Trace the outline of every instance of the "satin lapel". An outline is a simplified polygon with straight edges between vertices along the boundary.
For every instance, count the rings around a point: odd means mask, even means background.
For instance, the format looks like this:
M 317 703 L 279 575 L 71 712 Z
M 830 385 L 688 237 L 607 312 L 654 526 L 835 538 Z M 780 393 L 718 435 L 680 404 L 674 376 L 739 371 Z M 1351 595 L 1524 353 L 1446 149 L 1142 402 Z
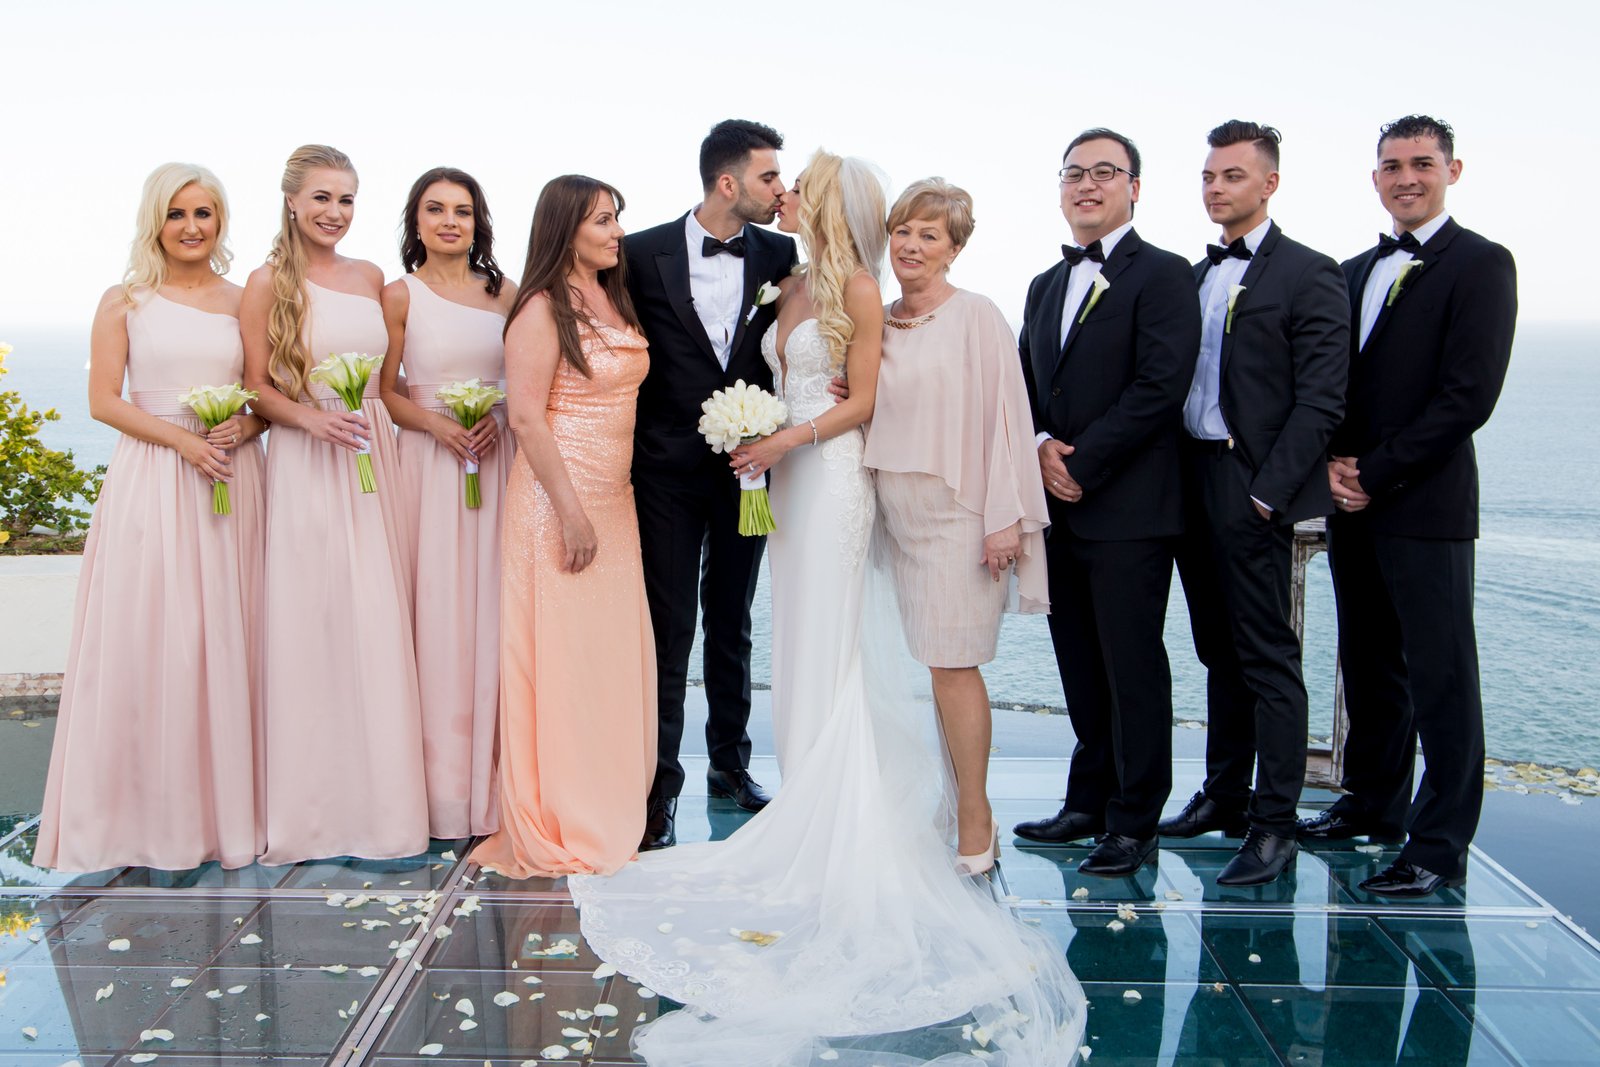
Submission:
M 708 358 L 716 362 L 715 352 L 700 320 L 694 309 L 689 279 L 686 247 L 679 246 L 676 251 L 658 251 L 655 256 L 655 263 L 670 304 L 687 334 L 694 340 Z
M 1108 286 L 1113 285 L 1116 279 L 1126 268 L 1142 244 L 1135 231 L 1130 230 L 1116 245 L 1107 261 L 1102 266 L 1100 274 Z M 1091 284 L 1074 313 L 1071 327 L 1062 349 L 1061 360 L 1057 367 L 1057 373 L 1067 359 L 1080 331 L 1079 327 L 1095 291 Z M 1107 298 L 1103 294 L 1101 303 Z M 1089 311 L 1090 316 L 1096 312 Z
M 1433 238 L 1412 255 L 1420 266 L 1410 271 L 1402 287 L 1391 302 L 1386 294 L 1367 341 L 1369 346 L 1376 340 L 1391 317 L 1391 313 L 1405 300 L 1418 284 L 1422 284 L 1440 255 L 1444 252 L 1454 235 L 1460 228 L 1453 219 L 1448 221 Z M 1361 289 L 1365 292 L 1365 279 Z M 1377 262 L 1374 256 L 1373 265 Z M 1369 265 L 1368 272 L 1373 268 Z
M 729 349 L 731 366 L 733 356 L 739 352 L 744 338 L 756 292 L 763 278 L 763 270 L 767 262 L 765 250 L 758 246 L 752 229 L 746 228 L 747 253 L 743 262 L 743 295 L 736 327 Z
M 1041 295 L 1039 317 L 1043 318 L 1047 332 L 1043 333 L 1049 344 L 1030 344 L 1030 356 L 1041 411 L 1047 404 L 1051 382 L 1063 357 L 1060 343 L 1062 322 L 1064 311 L 1063 304 L 1070 279 L 1070 272 L 1062 262 L 1056 268 L 1051 280 Z M 1031 328 L 1031 324 L 1024 324 L 1025 329 Z
M 1272 223 L 1239 282 L 1244 288 L 1235 303 L 1234 315 L 1247 309 L 1252 299 L 1254 289 L 1267 269 L 1269 259 L 1282 232 Z M 1225 326 L 1219 360 L 1219 378 L 1225 376 L 1231 354 L 1232 336 Z

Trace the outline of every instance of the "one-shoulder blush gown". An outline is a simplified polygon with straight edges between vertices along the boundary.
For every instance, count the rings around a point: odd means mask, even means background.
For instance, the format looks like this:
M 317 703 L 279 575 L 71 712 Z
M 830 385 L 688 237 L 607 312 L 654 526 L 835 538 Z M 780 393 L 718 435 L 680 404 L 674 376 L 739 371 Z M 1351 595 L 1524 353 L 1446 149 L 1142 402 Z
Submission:
M 213 514 L 212 482 L 172 449 L 124 435 L 118 440 L 92 521 L 80 573 L 75 619 L 35 858 L 41 866 L 83 872 L 127 864 L 181 870 L 213 859 L 230 868 L 251 864 L 263 843 L 257 767 L 264 460 L 259 440 L 232 449 L 231 515 Z M 205 427 L 177 397 L 191 388 L 240 382 L 244 365 L 238 320 L 144 293 L 128 314 L 128 400 L 143 411 L 199 434 Z
M 773 802 L 726 840 L 647 853 L 611 878 L 569 878 L 586 939 L 601 958 L 654 991 L 685 1005 L 635 1031 L 634 1051 L 653 1067 L 875 1067 L 975 1063 L 974 1049 L 1003 1067 L 1064 1067 L 1076 1058 L 1085 1020 L 1085 1000 L 1058 947 L 996 899 L 990 882 L 956 874 L 950 806 L 930 707 L 910 699 L 912 671 L 886 567 L 874 561 L 875 503 L 861 429 L 790 452 L 772 473 L 771 506 L 777 526 L 769 541 L 773 612 L 773 724 L 783 783 Z M 773 326 L 761 345 L 795 426 L 828 411 L 835 368 L 815 320 L 804 320 L 790 333 L 780 362 Z M 962 1038 L 982 1029 L 987 1046 Z
M 329 857 L 397 858 L 425 852 L 429 841 L 412 618 L 406 531 L 394 427 L 378 395 L 378 374 L 372 374 L 361 410 L 369 422 L 376 493 L 361 493 L 355 454 L 288 425 L 276 426 L 268 433 L 265 638 L 267 852 L 261 862 L 279 864 Z M 387 333 L 378 301 L 308 283 L 307 343 L 314 363 L 338 352 L 381 354 L 387 348 Z M 323 385 L 312 383 L 302 403 L 342 411 L 345 404 Z
M 656 684 L 654 644 L 644 586 L 637 519 L 630 476 L 636 396 L 649 364 L 645 341 L 633 331 L 579 324 L 580 339 L 593 376 L 586 378 L 562 359 L 549 392 L 546 415 L 579 500 L 597 536 L 597 555 L 581 573 L 565 573 L 561 524 L 526 458 L 519 454 L 510 473 L 505 509 L 502 575 L 500 748 L 500 830 L 477 847 L 473 860 L 514 878 L 617 870 L 635 855 L 644 827 L 647 798 L 656 763 Z
M 430 833 L 438 839 L 491 834 L 498 826 L 498 785 L 495 777 L 499 679 L 500 556 L 505 482 L 516 452 L 502 401 L 488 416 L 497 424 L 498 442 L 479 461 L 480 508 L 468 509 L 464 501 L 465 470 L 459 459 L 426 431 L 401 429 L 398 444 L 415 591 L 415 641 Z M 440 296 L 418 278 L 405 277 L 410 296 L 403 359 L 408 398 L 420 407 L 455 418 L 436 393 L 447 385 L 473 378 L 504 388 L 504 317 L 500 312 L 463 305 Z

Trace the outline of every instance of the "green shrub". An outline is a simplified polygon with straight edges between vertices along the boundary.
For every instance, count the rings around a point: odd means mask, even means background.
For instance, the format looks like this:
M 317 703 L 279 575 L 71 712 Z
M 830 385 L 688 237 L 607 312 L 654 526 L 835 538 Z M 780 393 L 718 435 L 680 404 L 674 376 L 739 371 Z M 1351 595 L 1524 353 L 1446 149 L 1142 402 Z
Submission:
M 24 405 L 18 392 L 0 390 L 0 545 L 30 533 L 35 527 L 44 527 L 65 535 L 86 529 L 103 480 L 105 465 L 86 471 L 78 467 L 70 451 L 63 452 L 48 448 L 38 437 L 41 427 L 62 417 L 55 410 L 35 411 Z M 6 374 L 5 359 L 12 347 L 0 341 L 0 379 Z

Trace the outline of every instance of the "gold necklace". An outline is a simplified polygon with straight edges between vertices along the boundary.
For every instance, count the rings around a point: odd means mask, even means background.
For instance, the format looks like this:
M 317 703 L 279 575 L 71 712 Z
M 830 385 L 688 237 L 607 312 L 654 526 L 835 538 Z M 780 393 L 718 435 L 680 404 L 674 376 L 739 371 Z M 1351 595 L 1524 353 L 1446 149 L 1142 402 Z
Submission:
M 943 302 L 932 312 L 910 319 L 897 319 L 893 317 L 893 307 L 902 301 L 896 300 L 891 306 L 891 314 L 885 317 L 885 325 L 891 328 L 904 331 L 917 329 L 933 321 L 936 317 L 938 310 L 942 309 Z

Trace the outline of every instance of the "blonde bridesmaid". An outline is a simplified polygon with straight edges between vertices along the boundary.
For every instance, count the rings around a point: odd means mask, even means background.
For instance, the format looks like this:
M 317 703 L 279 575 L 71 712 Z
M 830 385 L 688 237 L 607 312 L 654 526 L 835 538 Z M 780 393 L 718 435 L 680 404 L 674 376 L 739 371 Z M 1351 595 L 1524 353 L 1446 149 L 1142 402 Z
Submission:
M 121 432 L 95 512 L 82 563 L 73 631 L 35 858 L 40 866 L 83 872 L 126 865 L 185 870 L 212 859 L 231 869 L 250 864 L 263 845 L 256 772 L 257 668 L 263 544 L 263 419 L 244 411 L 209 431 L 177 397 L 194 387 L 237 383 L 244 372 L 238 318 L 242 289 L 222 279 L 229 266 L 226 196 L 216 177 L 203 167 L 173 162 L 157 168 L 145 182 L 126 280 L 106 292 L 94 316 L 88 400 L 93 417 Z M 213 482 L 228 483 L 232 514 L 213 514 Z
M 412 186 L 403 211 L 401 256 L 408 275 L 384 287 L 382 299 L 391 358 L 382 367 L 382 397 L 399 432 L 399 453 L 406 521 L 413 550 L 417 664 L 429 823 L 432 837 L 451 838 L 488 834 L 498 828 L 495 750 L 499 687 L 499 612 L 501 515 L 505 482 L 515 452 L 502 401 L 469 431 L 436 396 L 446 385 L 474 378 L 503 389 L 505 375 L 503 329 L 517 288 L 504 277 L 494 257 L 492 219 L 478 182 L 460 169 L 440 167 L 423 174 Z M 464 474 L 470 463 L 476 469 L 482 502 L 477 508 L 464 506 Z
M 506 332 L 509 417 L 520 450 L 510 473 L 505 508 L 501 626 L 500 831 L 480 845 L 473 858 L 512 877 L 614 872 L 634 856 L 644 828 L 646 802 L 656 763 L 656 684 L 654 644 L 644 589 L 638 527 L 630 476 L 636 397 L 649 365 L 646 347 L 626 286 L 620 251 L 622 198 L 611 186 L 581 175 L 567 175 L 548 182 L 536 204 L 522 284 Z
M 264 598 L 267 850 L 262 862 L 276 864 L 333 856 L 391 858 L 419 854 L 429 847 L 427 805 L 422 789 L 421 723 L 412 636 L 409 548 L 394 430 L 373 375 L 359 411 L 351 412 L 325 385 L 309 380 L 312 367 L 332 353 L 384 354 L 389 343 L 379 299 L 384 279 L 377 265 L 340 256 L 336 248 L 353 221 L 358 180 L 348 156 L 326 145 L 305 145 L 290 155 L 283 176 L 281 225 L 268 261 L 247 280 L 240 313 L 248 386 L 261 394 L 257 405 L 273 423 L 267 466 L 266 594 Z M 357 474 L 357 451 L 369 449 L 377 492 L 362 493 Z

